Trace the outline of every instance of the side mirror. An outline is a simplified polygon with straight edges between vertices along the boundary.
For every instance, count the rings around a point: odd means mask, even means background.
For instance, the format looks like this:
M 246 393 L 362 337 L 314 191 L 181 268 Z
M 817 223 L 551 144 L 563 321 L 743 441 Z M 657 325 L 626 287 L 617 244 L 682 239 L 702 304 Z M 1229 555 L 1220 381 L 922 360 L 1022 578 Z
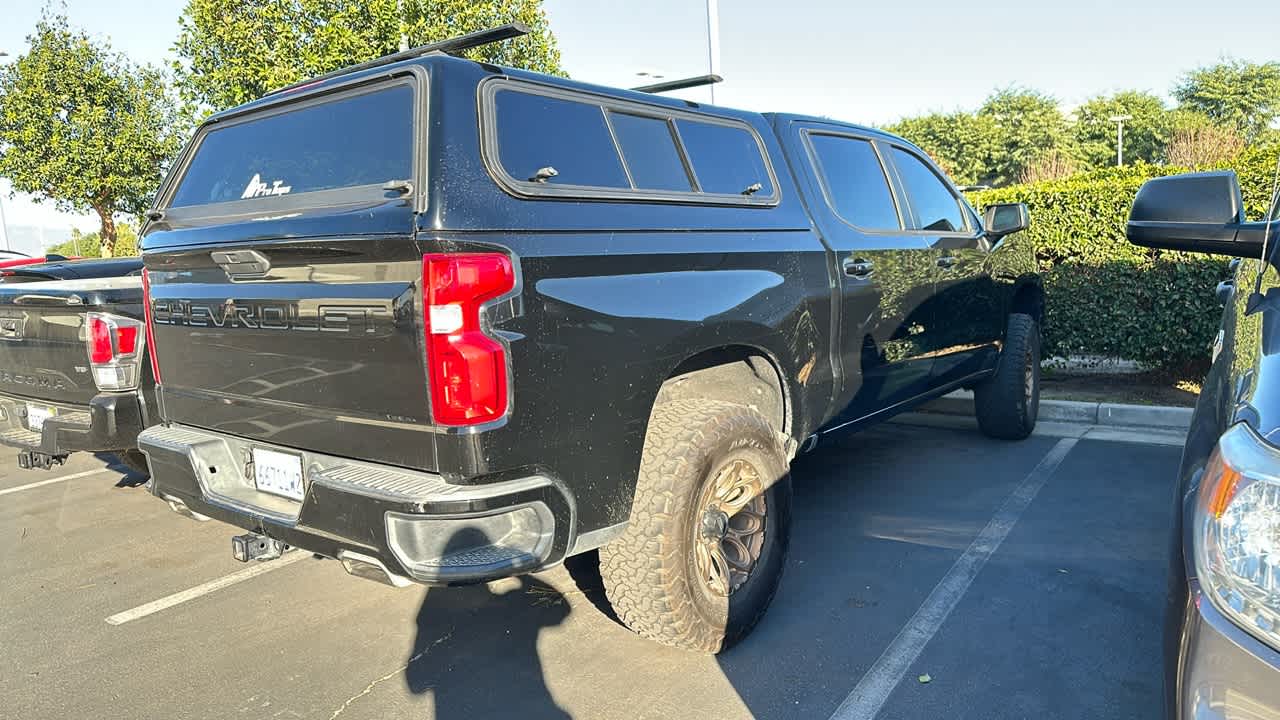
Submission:
M 1127 227 L 1127 239 L 1138 246 L 1203 253 L 1213 253 L 1241 257 L 1256 257 L 1261 253 L 1263 235 L 1267 224 L 1263 222 L 1244 223 L 1243 203 L 1238 179 L 1234 170 L 1177 175 L 1149 180 L 1140 189 L 1135 199 Z
M 986 207 L 984 215 L 984 228 L 987 235 L 997 239 L 1028 228 L 1030 223 L 1028 206 L 1024 203 L 1005 203 L 1003 204 L 996 204 Z

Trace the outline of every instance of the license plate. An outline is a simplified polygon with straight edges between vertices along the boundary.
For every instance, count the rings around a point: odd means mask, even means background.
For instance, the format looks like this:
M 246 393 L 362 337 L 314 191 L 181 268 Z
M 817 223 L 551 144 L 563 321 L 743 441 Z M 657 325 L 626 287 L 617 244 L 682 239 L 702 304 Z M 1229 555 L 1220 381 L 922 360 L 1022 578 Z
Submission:
M 27 412 L 27 424 L 30 430 L 37 432 L 42 431 L 44 422 L 57 414 L 56 408 L 27 404 L 26 408 Z
M 304 487 L 302 463 L 300 456 L 265 449 L 253 448 L 252 453 L 255 485 L 259 491 L 265 492 L 301 501 L 304 494 Z

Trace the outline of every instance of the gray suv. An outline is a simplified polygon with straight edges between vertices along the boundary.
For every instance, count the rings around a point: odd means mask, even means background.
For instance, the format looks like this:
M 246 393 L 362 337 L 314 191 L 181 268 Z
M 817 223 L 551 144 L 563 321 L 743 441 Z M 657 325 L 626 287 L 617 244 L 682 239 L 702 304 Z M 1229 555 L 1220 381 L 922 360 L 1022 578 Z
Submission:
M 1130 242 L 1148 247 L 1236 256 L 1235 277 L 1218 285 L 1226 309 L 1213 350 L 1214 361 L 1203 387 L 1186 444 L 1177 485 L 1165 641 L 1167 715 L 1179 718 L 1280 718 L 1280 332 L 1280 276 L 1276 268 L 1275 237 L 1280 228 L 1274 201 L 1267 220 L 1246 223 L 1239 184 L 1233 171 L 1158 178 L 1145 184 L 1136 197 L 1128 228 Z

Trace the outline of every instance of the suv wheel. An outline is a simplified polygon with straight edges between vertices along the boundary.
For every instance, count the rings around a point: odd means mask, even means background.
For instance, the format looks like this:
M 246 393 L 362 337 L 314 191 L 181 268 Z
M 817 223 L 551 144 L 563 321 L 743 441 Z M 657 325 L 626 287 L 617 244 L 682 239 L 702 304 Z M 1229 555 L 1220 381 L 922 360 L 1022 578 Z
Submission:
M 621 537 L 601 549 L 601 572 L 609 600 L 622 621 L 636 633 L 671 646 L 711 653 L 727 648 L 746 635 L 761 617 L 775 594 L 785 561 L 789 537 L 791 491 L 789 466 L 774 429 L 759 413 L 747 407 L 722 401 L 677 400 L 655 406 L 646 436 L 630 523 Z
M 976 414 L 981 431 L 988 436 L 1001 439 L 1020 440 L 1030 435 L 1035 426 L 1038 413 L 1040 386 L 1040 334 L 1038 324 L 1031 316 L 1024 314 L 1010 314 L 1004 346 L 994 375 L 975 386 L 974 391 Z

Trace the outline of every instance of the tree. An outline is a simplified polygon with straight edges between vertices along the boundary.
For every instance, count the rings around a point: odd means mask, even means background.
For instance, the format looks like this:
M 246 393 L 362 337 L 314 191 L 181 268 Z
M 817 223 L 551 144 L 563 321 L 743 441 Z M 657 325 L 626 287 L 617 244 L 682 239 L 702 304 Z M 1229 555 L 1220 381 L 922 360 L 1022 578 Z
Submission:
M 173 49 L 179 58 L 173 65 L 184 99 L 204 109 L 219 110 L 253 100 L 276 88 L 349 65 L 396 52 L 404 39 L 411 47 L 512 21 L 527 23 L 533 32 L 524 38 L 495 43 L 468 51 L 467 56 L 477 60 L 560 74 L 559 52 L 539 0 L 240 0 L 190 0 L 179 21 L 180 31 Z
M 1233 128 L 1217 125 L 1199 114 L 1181 111 L 1176 114 L 1172 133 L 1164 155 L 1165 161 L 1171 165 L 1196 169 L 1219 168 L 1229 164 L 1244 151 L 1246 143 Z
M 47 250 L 48 254 L 67 256 L 92 257 L 101 257 L 101 241 L 99 232 L 83 233 L 74 227 L 71 232 L 72 239 L 54 246 Z M 113 255 L 117 257 L 124 257 L 135 256 L 139 254 L 137 232 L 131 223 L 117 223 L 117 237 Z
M 1116 164 L 1117 144 L 1117 123 L 1110 118 L 1127 115 L 1131 116 L 1124 124 L 1123 152 L 1126 163 L 1143 161 L 1154 164 L 1162 159 L 1173 129 L 1173 113 L 1166 108 L 1161 98 L 1150 93 L 1137 91 L 1122 91 L 1109 96 L 1098 96 L 1087 101 L 1076 110 L 1076 121 L 1074 127 L 1075 141 L 1082 160 L 1092 167 L 1104 167 Z
M 1242 134 L 1246 140 L 1252 140 L 1269 127 L 1280 113 L 1280 61 L 1257 64 L 1236 60 L 1231 60 L 1190 71 L 1175 88 L 1173 93 L 1183 107 L 1205 115 L 1215 122 Z
M 1030 165 L 1053 150 L 1070 154 L 1074 151 L 1066 120 L 1053 97 L 1029 89 L 1009 88 L 996 92 L 986 100 L 977 115 L 994 124 L 996 146 L 984 180 L 991 184 L 1004 185 L 1016 181 Z
M 902 120 L 886 129 L 911 141 L 924 150 L 959 184 L 972 185 L 984 180 L 998 142 L 996 125 L 991 118 L 978 116 L 967 112 L 955 112 L 950 114 L 936 113 Z
M 1074 157 L 1060 150 L 1052 149 L 1040 155 L 1023 168 L 1018 178 L 1018 184 L 1035 183 L 1063 179 L 1079 172 L 1079 166 Z
M 14 190 L 33 194 L 37 201 L 51 201 L 61 212 L 96 212 L 100 222 L 101 255 L 111 257 L 118 239 L 116 215 L 142 213 L 160 182 L 165 165 L 179 148 L 180 138 L 174 133 L 178 121 L 161 73 L 154 68 L 134 65 L 107 45 L 94 43 L 83 31 L 70 28 L 64 16 L 44 14 L 29 39 L 29 51 L 0 71 L 0 174 L 10 179 Z

